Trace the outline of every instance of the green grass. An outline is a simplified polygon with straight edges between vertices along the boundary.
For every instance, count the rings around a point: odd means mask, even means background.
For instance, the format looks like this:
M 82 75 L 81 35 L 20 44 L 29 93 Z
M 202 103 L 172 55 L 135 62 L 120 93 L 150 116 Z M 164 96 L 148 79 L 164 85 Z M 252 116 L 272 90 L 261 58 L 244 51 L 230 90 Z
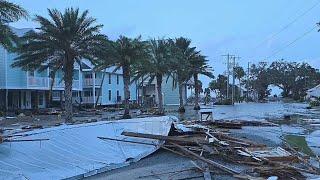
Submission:
M 312 150 L 311 150 L 307 144 L 307 143 L 304 136 L 292 135 L 287 135 L 284 137 L 287 143 L 292 147 L 298 148 L 299 151 L 304 153 L 310 156 L 314 156 L 314 154 Z

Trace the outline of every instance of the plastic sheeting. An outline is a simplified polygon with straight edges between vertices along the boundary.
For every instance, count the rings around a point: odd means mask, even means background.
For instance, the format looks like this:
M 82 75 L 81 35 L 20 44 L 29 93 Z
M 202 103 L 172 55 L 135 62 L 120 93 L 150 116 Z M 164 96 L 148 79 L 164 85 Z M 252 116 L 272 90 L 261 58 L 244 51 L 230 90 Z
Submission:
M 36 130 L 21 134 L 25 137 L 15 138 L 18 139 L 27 139 L 48 138 L 48 141 L 36 142 L 26 142 L 4 143 L 0 145 L 0 179 L 51 179 L 80 178 L 124 166 L 139 160 L 157 150 L 162 142 L 157 140 L 126 137 L 120 134 L 124 131 L 162 135 L 168 135 L 173 120 L 169 117 L 165 116 L 163 117 L 141 118 L 108 122 L 99 122 L 87 124 L 75 125 L 67 125 L 45 129 Z M 155 144 L 153 145 L 139 144 L 119 141 L 107 140 L 100 140 L 98 136 L 111 138 L 145 142 Z

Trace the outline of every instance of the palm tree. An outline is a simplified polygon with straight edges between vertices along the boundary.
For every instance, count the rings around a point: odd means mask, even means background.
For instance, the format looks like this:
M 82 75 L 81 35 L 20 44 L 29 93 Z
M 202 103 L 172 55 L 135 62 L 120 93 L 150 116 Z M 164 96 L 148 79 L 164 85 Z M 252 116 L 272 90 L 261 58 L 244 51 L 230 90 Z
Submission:
M 140 63 L 136 66 L 135 75 L 135 79 L 138 79 L 142 77 L 150 77 L 149 81 L 150 83 L 155 79 L 156 79 L 156 83 L 158 99 L 158 104 L 159 102 L 158 108 L 159 114 L 164 114 L 163 103 L 162 87 L 163 77 L 167 75 L 168 76 L 170 71 L 169 71 L 171 56 L 170 45 L 168 41 L 169 40 L 161 39 L 152 39 L 148 41 L 148 52 L 149 56 L 146 61 L 140 61 Z
M 112 52 L 112 57 L 113 65 L 116 65 L 117 67 L 115 70 L 122 68 L 123 73 L 124 93 L 124 104 L 125 108 L 123 118 L 126 119 L 131 118 L 130 114 L 129 113 L 130 91 L 129 89 L 132 67 L 134 64 L 142 60 L 147 58 L 147 47 L 146 43 L 141 41 L 141 37 L 140 36 L 136 38 L 132 39 L 129 38 L 124 36 L 120 36 L 119 39 L 111 44 Z M 99 69 L 103 69 L 110 66 L 110 63 L 101 62 L 98 66 L 99 66 Z
M 195 47 L 190 47 L 191 41 L 188 39 L 181 37 L 174 40 L 171 39 L 170 42 L 172 48 L 171 49 L 174 59 L 171 64 L 170 66 L 171 70 L 171 75 L 173 78 L 173 82 L 174 86 L 178 85 L 179 95 L 179 112 L 185 112 L 184 104 L 183 99 L 183 89 L 184 83 L 186 83 L 191 77 L 190 68 L 191 70 L 190 59 L 191 59 L 195 57 L 198 53 L 199 52 L 195 51 Z
M 19 55 L 16 59 L 17 61 L 13 63 L 12 67 L 22 67 L 22 69 L 27 70 L 37 69 L 41 64 L 47 64 L 46 67 L 62 68 L 64 73 L 66 122 L 72 122 L 72 88 L 74 64 L 77 63 L 81 66 L 81 60 L 85 58 L 89 60 L 94 61 L 103 56 L 105 45 L 107 41 L 107 36 L 100 34 L 101 25 L 95 25 L 96 19 L 88 16 L 88 12 L 87 10 L 82 13 L 79 12 L 79 9 L 67 8 L 64 13 L 60 12 L 55 9 L 48 9 L 50 19 L 37 15 L 34 20 L 40 24 L 37 32 L 33 31 L 26 34 L 22 39 L 27 40 L 19 46 L 17 51 Z
M 16 22 L 17 21 L 21 18 L 27 18 L 28 14 L 27 11 L 18 5 L 7 1 L 5 0 L 0 0 L 0 45 L 1 45 L 5 48 L 11 50 L 13 46 L 13 44 L 18 42 L 18 38 L 12 31 L 8 24 L 12 22 Z
M 214 78 L 214 76 L 212 72 L 213 71 L 211 67 L 209 66 L 208 65 L 208 61 L 205 56 L 200 55 L 200 53 L 198 53 L 194 56 L 191 56 L 190 61 L 190 71 L 193 76 L 195 88 L 195 103 L 194 110 L 200 110 L 199 101 L 199 93 L 198 76 L 199 74 L 204 75 L 210 78 Z
M 239 99 L 240 101 L 241 91 L 241 79 L 245 76 L 245 72 L 243 68 L 240 66 L 236 66 L 235 68 L 234 66 L 235 78 L 237 78 L 239 81 Z

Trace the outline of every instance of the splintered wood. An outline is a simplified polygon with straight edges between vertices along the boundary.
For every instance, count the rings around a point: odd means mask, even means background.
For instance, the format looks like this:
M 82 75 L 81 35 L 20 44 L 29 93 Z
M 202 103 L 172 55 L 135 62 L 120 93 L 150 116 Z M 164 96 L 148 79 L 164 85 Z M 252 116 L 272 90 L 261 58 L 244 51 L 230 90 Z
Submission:
M 131 137 L 152 139 L 166 141 L 161 147 L 164 149 L 179 155 L 188 157 L 202 162 L 208 165 L 209 170 L 214 172 L 216 174 L 220 173 L 224 174 L 226 173 L 240 179 L 255 179 L 266 178 L 272 176 L 276 176 L 280 179 L 305 179 L 303 172 L 320 175 L 319 169 L 312 167 L 307 163 L 303 162 L 301 157 L 298 157 L 295 152 L 292 152 L 289 148 L 275 147 L 274 148 L 268 147 L 264 144 L 257 143 L 243 138 L 238 138 L 230 136 L 227 132 L 218 131 L 217 129 L 213 130 L 211 127 L 212 123 L 208 123 L 211 125 L 192 125 L 194 131 L 183 132 L 173 131 L 174 136 L 165 136 L 149 134 L 145 134 L 132 132 L 123 132 L 122 135 Z M 204 177 L 209 180 L 210 174 L 208 170 L 203 170 Z M 230 126 L 235 127 L 238 125 L 234 124 Z M 240 170 L 236 167 L 244 167 Z M 230 127 L 228 122 L 227 126 Z

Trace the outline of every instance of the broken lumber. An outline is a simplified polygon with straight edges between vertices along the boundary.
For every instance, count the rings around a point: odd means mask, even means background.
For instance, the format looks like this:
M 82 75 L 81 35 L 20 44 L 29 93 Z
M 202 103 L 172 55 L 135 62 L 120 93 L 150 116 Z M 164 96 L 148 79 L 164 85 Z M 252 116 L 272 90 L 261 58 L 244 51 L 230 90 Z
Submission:
M 9 139 L 4 139 L 3 142 L 26 142 L 41 141 L 47 141 L 50 139 L 15 139 L 17 140 Z
M 205 144 L 209 144 L 209 142 L 204 140 L 200 141 L 197 141 L 189 139 L 176 136 L 164 136 L 160 135 L 146 134 L 142 133 L 128 132 L 125 131 L 120 134 L 122 135 L 132 137 L 144 138 L 151 139 L 163 140 L 168 141 L 177 142 L 181 142 L 189 144 L 193 144 L 198 145 L 198 143 Z
M 208 164 L 220 169 L 233 175 L 235 174 L 239 174 L 240 173 L 232 169 L 221 164 L 209 159 L 207 159 L 187 149 L 182 146 L 179 145 L 175 143 L 170 142 L 170 144 L 174 145 L 176 147 L 182 151 L 183 152 L 190 155 L 195 158 L 200 160 Z
M 157 144 L 142 142 L 132 141 L 123 139 L 119 139 L 104 137 L 96 137 L 102 140 L 109 140 L 114 141 L 125 142 L 139 144 L 148 145 L 157 146 Z

